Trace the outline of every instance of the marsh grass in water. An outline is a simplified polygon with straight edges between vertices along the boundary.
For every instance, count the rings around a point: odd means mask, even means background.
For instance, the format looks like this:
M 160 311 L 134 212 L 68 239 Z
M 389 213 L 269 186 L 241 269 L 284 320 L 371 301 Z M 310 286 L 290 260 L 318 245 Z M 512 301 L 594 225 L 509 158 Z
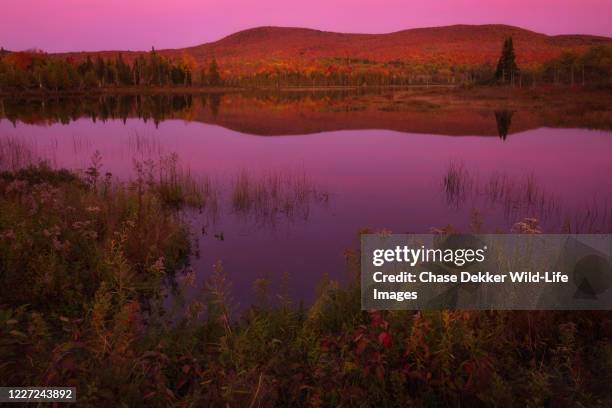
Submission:
M 459 207 L 465 201 L 466 196 L 473 187 L 474 181 L 470 175 L 464 164 L 455 161 L 451 161 L 448 166 L 447 171 L 443 179 L 442 185 L 444 189 L 446 200 L 448 205 L 454 207 Z
M 36 161 L 38 156 L 33 147 L 25 144 L 17 138 L 13 137 L 0 137 L 0 170 L 18 170 Z
M 203 208 L 208 207 L 216 208 L 218 206 L 217 201 L 217 193 L 211 179 L 205 176 L 198 178 L 192 175 L 190 169 L 180 167 L 179 162 L 178 155 L 173 153 L 166 156 L 160 156 L 157 163 L 151 160 L 140 162 L 136 161 L 135 166 L 138 180 L 146 182 L 150 188 L 156 188 L 159 194 L 164 203 L 176 209 L 179 209 L 184 206 Z
M 252 215 L 258 224 L 275 224 L 281 216 L 291 221 L 298 219 L 308 219 L 311 209 L 311 205 L 317 203 L 327 203 L 330 195 L 316 186 L 307 176 L 304 172 L 271 172 L 260 175 L 249 174 L 246 170 L 242 170 L 235 178 L 232 186 L 231 197 L 232 208 L 237 214 Z
M 175 270 L 187 261 L 189 243 L 188 232 L 157 190 L 149 187 L 139 188 L 137 184 L 113 182 L 110 178 L 100 181 L 85 178 L 65 170 L 52 170 L 43 163 L 14 172 L 0 173 L 2 241 L 2 300 L 35 304 L 50 312 L 66 314 L 77 313 L 83 299 L 94 295 L 101 281 L 111 280 L 122 297 L 137 292 L 136 288 L 151 295 L 157 290 L 160 269 Z
M 512 222 L 518 219 L 529 218 L 536 218 L 550 230 L 566 233 L 607 233 L 612 231 L 612 210 L 607 203 L 595 199 L 585 205 L 580 210 L 564 208 L 560 199 L 547 191 L 537 180 L 534 174 L 530 173 L 516 180 L 501 172 L 494 172 L 484 177 L 484 182 L 479 175 L 472 172 L 461 162 L 450 161 L 441 183 L 441 190 L 449 207 L 458 209 L 466 205 L 500 208 L 506 220 Z

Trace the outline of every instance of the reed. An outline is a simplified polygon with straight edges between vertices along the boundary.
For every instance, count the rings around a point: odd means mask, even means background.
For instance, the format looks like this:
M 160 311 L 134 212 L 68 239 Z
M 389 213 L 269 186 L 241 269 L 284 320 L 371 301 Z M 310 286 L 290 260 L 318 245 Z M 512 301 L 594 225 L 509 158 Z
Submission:
M 34 148 L 22 142 L 18 138 L 12 137 L 0 137 L 0 171 L 4 171 L 17 170 L 35 162 L 39 155 L 35 152 Z
M 607 203 L 594 200 L 579 208 L 571 208 L 565 207 L 559 197 L 548 192 L 538 181 L 535 175 L 531 173 L 519 178 L 512 178 L 505 173 L 494 172 L 484 177 L 484 182 L 480 181 L 482 178 L 467 169 L 463 163 L 451 161 L 448 166 L 446 171 L 442 178 L 441 189 L 449 207 L 457 209 L 469 204 L 474 208 L 481 206 L 486 207 L 499 208 L 507 222 L 513 222 L 518 219 L 532 218 L 536 219 L 551 232 L 594 233 L 607 233 L 612 231 L 612 212 Z
M 282 218 L 291 221 L 298 219 L 308 220 L 312 203 L 327 203 L 329 199 L 329 194 L 316 187 L 304 172 L 269 172 L 259 176 L 249 174 L 246 170 L 242 170 L 234 180 L 231 192 L 231 201 L 234 212 L 244 215 L 250 215 L 258 224 L 274 224 Z

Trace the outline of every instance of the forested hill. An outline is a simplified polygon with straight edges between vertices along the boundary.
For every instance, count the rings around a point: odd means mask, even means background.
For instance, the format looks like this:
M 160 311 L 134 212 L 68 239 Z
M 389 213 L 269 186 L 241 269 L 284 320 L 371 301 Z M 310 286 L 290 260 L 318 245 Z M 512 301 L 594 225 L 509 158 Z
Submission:
M 576 85 L 609 84 L 612 73 L 612 38 L 583 35 L 550 36 L 507 25 L 456 25 L 452 26 L 412 29 L 386 34 L 351 34 L 328 32 L 302 28 L 262 27 L 238 32 L 217 41 L 187 48 L 139 51 L 114 51 L 49 54 L 42 52 L 15 52 L 0 58 L 0 90 L 15 92 L 26 89 L 62 91 L 98 88 L 142 86 L 198 86 L 275 87 L 290 86 L 294 87 L 432 84 L 489 83 L 494 80 L 515 85 L 548 83 Z M 504 45 L 508 67 L 497 65 Z
M 221 60 L 282 60 L 293 61 L 343 57 L 376 61 L 408 60 L 431 61 L 440 59 L 455 63 L 477 63 L 495 60 L 499 55 L 501 44 L 505 38 L 512 36 L 517 49 L 521 50 L 518 62 L 541 61 L 554 57 L 567 48 L 579 48 L 612 43 L 612 39 L 583 35 L 548 36 L 519 28 L 502 25 L 457 25 L 453 26 L 413 29 L 386 34 L 346 34 L 299 28 L 263 27 L 239 32 L 215 42 L 185 49 L 191 55 L 200 60 L 215 56 Z
M 506 37 L 513 37 L 519 64 L 544 61 L 559 55 L 564 51 L 582 51 L 590 47 L 600 45 L 612 45 L 612 38 L 583 35 L 570 35 L 550 36 L 508 25 L 455 25 L 440 27 L 411 29 L 385 34 L 352 34 L 329 32 L 303 28 L 261 27 L 238 32 L 217 41 L 187 48 L 158 50 L 160 54 L 177 59 L 186 54 L 193 58 L 197 64 L 203 64 L 214 57 L 221 65 L 240 66 L 246 70 L 268 63 L 298 65 L 328 59 L 348 59 L 357 62 L 410 61 L 422 63 L 442 63 L 471 65 L 489 62 L 494 63 L 499 56 L 501 44 Z M 73 56 L 82 56 L 88 53 L 72 53 Z M 118 51 L 109 51 L 101 54 L 116 54 Z M 123 54 L 129 58 L 132 53 Z

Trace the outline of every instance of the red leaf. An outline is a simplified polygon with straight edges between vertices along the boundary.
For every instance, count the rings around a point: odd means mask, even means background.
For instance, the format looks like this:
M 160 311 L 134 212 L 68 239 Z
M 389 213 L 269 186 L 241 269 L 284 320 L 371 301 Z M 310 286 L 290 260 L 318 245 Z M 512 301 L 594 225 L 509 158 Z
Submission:
M 381 345 L 385 348 L 389 348 L 391 346 L 392 338 L 391 340 L 391 335 L 387 332 L 381 332 L 378 337 L 378 340 Z

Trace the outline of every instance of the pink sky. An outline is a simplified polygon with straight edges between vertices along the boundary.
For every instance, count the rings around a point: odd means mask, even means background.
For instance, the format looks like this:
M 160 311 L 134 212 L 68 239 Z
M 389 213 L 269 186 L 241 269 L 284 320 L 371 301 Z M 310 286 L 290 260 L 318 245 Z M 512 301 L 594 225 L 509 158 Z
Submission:
M 0 19 L 0 46 L 14 50 L 37 48 L 52 51 L 123 49 L 176 48 L 213 41 L 239 30 L 264 25 L 297 26 L 344 32 L 384 33 L 409 28 L 455 24 L 473 24 L 496 23 L 510 24 L 549 34 L 577 33 L 612 36 L 612 0 L 319 0 L 67 0 L 2 0 Z

